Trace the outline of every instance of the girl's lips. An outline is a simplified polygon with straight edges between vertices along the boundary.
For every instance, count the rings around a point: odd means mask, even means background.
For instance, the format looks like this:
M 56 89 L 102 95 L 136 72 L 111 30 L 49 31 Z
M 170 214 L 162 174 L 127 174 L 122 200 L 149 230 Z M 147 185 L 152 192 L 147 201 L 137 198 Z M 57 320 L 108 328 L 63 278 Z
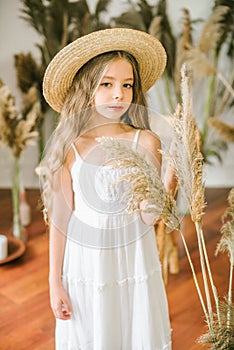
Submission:
M 119 111 L 119 110 L 123 110 L 124 107 L 122 106 L 108 106 L 109 109 Z

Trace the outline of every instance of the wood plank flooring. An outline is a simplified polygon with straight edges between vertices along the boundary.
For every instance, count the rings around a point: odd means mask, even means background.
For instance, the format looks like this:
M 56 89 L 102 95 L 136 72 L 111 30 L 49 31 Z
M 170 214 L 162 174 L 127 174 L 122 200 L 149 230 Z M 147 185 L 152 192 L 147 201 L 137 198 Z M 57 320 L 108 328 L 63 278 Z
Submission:
M 38 208 L 38 204 L 40 196 L 38 190 L 28 190 L 27 195 L 32 209 L 33 222 L 28 228 L 28 238 L 25 254 L 16 261 L 0 266 L 0 350 L 54 350 L 54 319 L 49 306 L 48 283 L 48 234 L 45 229 L 41 213 Z M 177 276 L 169 274 L 169 279 L 167 287 L 167 292 L 171 319 L 173 343 L 173 350 L 194 350 L 207 349 L 195 341 L 204 331 L 205 322 L 202 310 L 193 281 L 191 272 L 180 237 L 176 234 L 179 249 L 180 261 L 180 272 Z M 205 237 L 215 283 L 221 296 L 227 292 L 227 279 L 229 267 L 226 255 L 213 256 L 219 236 L 219 230 L 221 226 L 221 216 L 227 206 L 227 196 L 229 189 L 206 189 L 207 206 L 204 221 Z M 0 233 L 10 233 L 12 217 L 10 190 L 0 190 Z M 192 254 L 192 258 L 200 281 L 201 275 L 195 233 L 192 224 L 188 220 L 184 224 L 184 232 Z

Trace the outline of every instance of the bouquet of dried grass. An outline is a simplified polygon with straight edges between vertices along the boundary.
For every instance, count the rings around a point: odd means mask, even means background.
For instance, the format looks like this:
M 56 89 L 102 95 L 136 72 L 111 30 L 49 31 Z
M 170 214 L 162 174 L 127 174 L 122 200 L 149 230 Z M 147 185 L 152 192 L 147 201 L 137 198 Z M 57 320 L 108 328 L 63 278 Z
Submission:
M 24 109 L 20 112 L 16 110 L 15 97 L 11 93 L 8 87 L 0 79 L 0 141 L 11 149 L 12 153 L 14 157 L 19 158 L 22 152 L 26 146 L 30 144 L 38 137 L 38 133 L 35 129 L 37 122 L 40 117 L 41 112 L 40 107 L 40 103 L 37 98 L 36 91 L 33 87 L 29 90 L 27 96 L 24 97 L 27 102 Z
M 147 213 L 154 213 L 155 217 L 155 220 L 162 220 L 170 230 L 176 229 L 180 226 L 179 217 L 176 206 L 176 202 L 171 194 L 166 192 L 160 176 L 156 168 L 145 160 L 143 157 L 117 140 L 112 138 L 101 137 L 97 139 L 106 150 L 111 161 L 111 168 L 124 169 L 130 168 L 131 171 L 121 175 L 118 181 L 115 185 L 117 186 L 121 181 L 126 181 L 131 185 L 131 189 L 126 192 L 123 198 L 127 203 L 127 207 L 126 209 L 129 213 L 139 211 L 139 206 L 142 200 L 147 200 L 147 206 L 143 211 Z

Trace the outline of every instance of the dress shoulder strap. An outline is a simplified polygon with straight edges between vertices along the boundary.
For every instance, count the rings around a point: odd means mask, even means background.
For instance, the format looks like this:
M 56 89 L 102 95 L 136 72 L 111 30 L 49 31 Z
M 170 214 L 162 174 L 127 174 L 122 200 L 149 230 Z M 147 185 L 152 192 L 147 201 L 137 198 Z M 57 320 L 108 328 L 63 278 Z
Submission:
M 71 145 L 72 149 L 73 148 L 75 155 L 76 159 L 79 159 L 79 157 L 80 159 L 79 154 L 73 142 Z
M 142 130 L 138 129 L 135 133 L 133 141 L 133 144 L 132 149 L 135 150 L 136 150 L 139 138 L 140 132 Z

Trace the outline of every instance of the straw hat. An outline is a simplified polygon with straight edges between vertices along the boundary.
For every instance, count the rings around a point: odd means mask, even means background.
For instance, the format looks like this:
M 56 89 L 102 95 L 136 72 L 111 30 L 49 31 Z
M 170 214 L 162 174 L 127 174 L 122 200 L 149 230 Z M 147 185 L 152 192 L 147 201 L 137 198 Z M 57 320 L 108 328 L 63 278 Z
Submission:
M 144 32 L 126 28 L 113 28 L 93 32 L 87 35 L 81 37 L 69 44 L 60 51 L 55 56 L 48 66 L 44 76 L 43 87 L 43 93 L 46 100 L 53 109 L 60 112 L 63 106 L 64 101 L 68 91 L 77 72 L 82 66 L 92 58 L 103 53 L 117 50 L 126 51 L 134 56 L 138 63 L 144 93 L 157 81 L 164 71 L 166 63 L 166 53 L 161 43 L 154 37 Z

